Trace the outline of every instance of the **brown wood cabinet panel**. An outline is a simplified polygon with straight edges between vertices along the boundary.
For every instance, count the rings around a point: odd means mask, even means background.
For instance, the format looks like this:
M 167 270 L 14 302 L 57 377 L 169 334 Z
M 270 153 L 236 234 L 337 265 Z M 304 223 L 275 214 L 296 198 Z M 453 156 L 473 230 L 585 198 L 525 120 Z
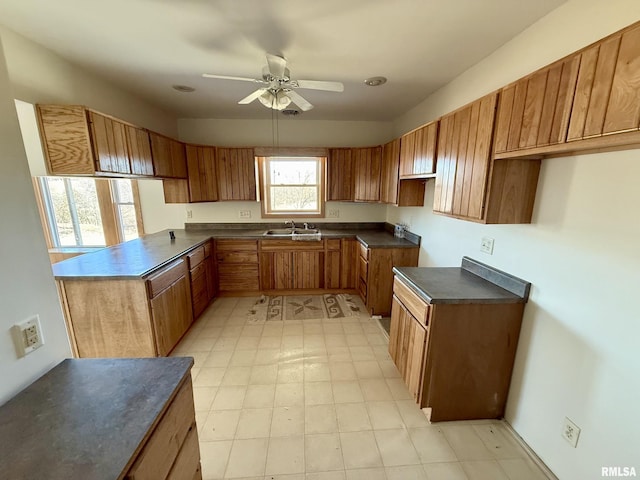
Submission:
M 182 259 L 180 259 L 163 268 L 158 272 L 151 275 L 147 280 L 149 292 L 149 297 L 153 298 L 167 288 L 181 277 L 186 275 L 187 271 L 187 267 L 186 262 Z
M 502 89 L 500 95 L 494 139 L 496 153 L 519 150 L 552 144 L 562 143 L 566 140 L 566 136 L 580 60 L 580 55 L 575 55 L 544 68 Z
M 190 202 L 190 197 L 188 181 L 181 179 L 162 179 L 164 199 L 165 203 L 177 203 L 184 204 Z
M 406 134 L 401 137 L 399 178 L 414 178 L 435 173 L 436 151 L 438 128 L 438 122 L 434 121 Z
M 340 278 L 341 280 L 341 250 L 329 250 L 325 252 L 325 275 L 324 284 L 326 289 L 337 289 L 341 288 Z
M 218 274 L 219 290 L 222 292 L 233 292 L 258 291 L 260 286 L 259 283 L 259 267 L 258 263 L 253 263 L 225 264 L 217 263 Z
M 333 148 L 329 150 L 327 161 L 327 201 L 354 201 L 355 197 L 355 166 L 352 149 L 348 148 Z
M 407 317 L 407 322 L 405 328 L 407 340 L 406 361 L 406 366 L 404 375 L 404 379 L 407 386 L 414 399 L 420 403 L 423 381 L 423 369 L 425 354 L 427 333 L 423 326 L 417 322 L 415 318 L 409 314 Z
M 383 203 L 394 204 L 398 203 L 399 164 L 400 158 L 400 138 L 387 143 L 382 147 L 381 170 L 380 201 Z
M 194 426 L 189 432 L 166 480 L 188 480 L 201 479 L 201 471 L 198 439 L 197 428 Z
M 256 195 L 255 160 L 254 153 L 252 148 L 222 148 L 218 147 L 216 150 L 216 168 L 218 187 L 218 196 L 220 201 L 256 201 Z
M 171 153 L 171 139 L 167 137 L 158 134 L 154 132 L 149 132 L 150 138 L 155 176 L 158 177 L 173 177 L 173 171 Z
M 376 202 L 380 201 L 381 162 L 381 147 L 372 147 L 368 148 L 353 148 L 353 159 L 355 167 L 355 183 L 354 200 L 357 202 Z
M 216 148 L 214 147 L 187 145 L 186 152 L 188 171 L 189 197 L 190 202 L 209 202 L 218 201 L 218 191 L 215 156 Z
M 184 179 L 188 179 L 186 154 L 185 149 L 185 145 L 181 142 L 172 139 L 170 143 L 171 157 L 172 165 L 173 177 Z
M 186 275 L 176 280 L 173 284 L 156 296 L 150 300 L 155 339 L 159 355 L 165 356 L 172 350 L 186 331 L 187 331 L 193 320 L 193 316 L 191 294 L 189 280 Z
M 243 251 L 258 252 L 258 240 L 245 240 L 223 239 L 215 239 L 215 247 L 217 252 L 224 252 Z
M 292 253 L 288 251 L 276 251 L 264 252 L 260 253 L 260 288 L 264 290 L 288 290 L 294 288 L 294 278 Z
M 582 134 L 583 138 L 594 136 L 598 136 L 602 134 L 609 101 L 612 91 L 612 87 L 620 43 L 621 37 L 618 36 L 602 43 L 599 48 L 598 57 L 595 69 L 588 109 L 585 121 L 584 130 Z
M 153 176 L 154 174 L 150 140 L 148 131 L 140 128 L 129 125 L 125 125 L 125 131 L 131 169 L 131 173 L 135 175 L 146 176 Z
M 167 478 L 171 469 L 183 446 L 188 435 L 195 430 L 195 416 L 192 384 L 190 377 L 180 388 L 170 406 L 162 418 L 125 478 L 133 480 L 155 480 Z M 189 444 L 189 449 L 194 450 L 193 445 Z M 200 452 L 196 445 L 195 453 Z
M 88 112 L 93 143 L 92 142 L 97 169 L 102 172 L 114 173 L 131 174 L 126 140 L 125 125 L 121 123 L 92 111 Z
M 37 104 L 36 109 L 43 149 L 47 165 L 47 171 L 52 175 L 68 175 L 79 174 L 90 175 L 96 173 L 91 144 L 88 121 L 84 107 L 75 105 L 45 105 Z
M 497 93 L 493 93 L 441 119 L 440 126 L 439 148 L 434 199 L 434 211 L 464 218 L 482 220 L 487 189 L 487 179 L 489 168 L 493 130 L 497 100 Z
M 603 131 L 606 134 L 634 130 L 638 129 L 640 122 L 640 27 L 636 27 L 622 34 L 611 90 Z
M 353 289 L 357 288 L 358 282 L 358 269 L 357 269 L 359 254 L 358 255 L 359 242 L 354 239 L 342 239 L 341 256 L 340 284 L 340 288 L 349 289 Z
M 314 251 L 293 251 L 294 283 L 294 288 L 299 289 L 319 289 L 324 288 L 324 252 Z

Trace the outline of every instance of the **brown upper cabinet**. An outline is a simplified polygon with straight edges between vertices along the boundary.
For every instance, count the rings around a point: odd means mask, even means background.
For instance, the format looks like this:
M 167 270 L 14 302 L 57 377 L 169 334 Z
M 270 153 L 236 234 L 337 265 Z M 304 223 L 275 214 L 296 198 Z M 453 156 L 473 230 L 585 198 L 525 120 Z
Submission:
M 253 148 L 222 148 L 218 147 L 216 150 L 216 172 L 218 184 L 218 197 L 219 201 L 256 201 L 256 195 L 255 157 Z
M 640 25 L 607 38 L 582 52 L 582 59 L 579 72 L 568 137 L 569 141 L 610 134 L 638 130 L 640 123 Z
M 48 172 L 53 175 L 122 175 L 153 176 L 153 168 L 148 131 L 135 126 L 98 113 L 77 105 L 37 105 L 36 109 Z
M 430 176 L 436 173 L 436 146 L 438 130 L 438 121 L 434 121 L 416 129 L 406 134 L 401 137 L 400 156 L 400 178 L 413 178 Z
M 186 145 L 186 151 L 188 170 L 188 181 L 190 202 L 207 202 L 218 201 L 218 188 L 216 170 L 216 147 L 204 146 Z
M 495 152 L 499 153 L 562 143 L 566 141 L 567 132 L 580 60 L 580 56 L 573 56 L 534 73 L 502 89 L 498 109 L 495 139 Z
M 498 92 L 486 96 L 456 111 L 441 118 L 440 124 L 437 168 L 434 199 L 434 211 L 459 218 L 486 223 L 530 223 L 541 160 L 523 160 L 511 159 L 491 161 L 491 147 Z
M 155 176 L 163 178 L 172 178 L 187 179 L 187 167 L 185 147 L 183 143 L 177 141 L 154 132 L 150 132 L 151 147 L 155 169 Z
M 353 158 L 353 153 L 351 148 L 330 148 L 327 160 L 327 201 L 354 201 L 355 197 L 355 174 Z
M 378 147 L 360 148 L 352 148 L 355 173 L 354 201 L 358 202 L 380 202 L 381 162 L 381 157 L 382 149 L 379 145 Z
M 382 146 L 381 188 L 380 189 L 380 202 L 400 206 L 424 206 L 425 183 L 425 179 L 399 179 L 400 153 L 400 139 L 395 139 Z

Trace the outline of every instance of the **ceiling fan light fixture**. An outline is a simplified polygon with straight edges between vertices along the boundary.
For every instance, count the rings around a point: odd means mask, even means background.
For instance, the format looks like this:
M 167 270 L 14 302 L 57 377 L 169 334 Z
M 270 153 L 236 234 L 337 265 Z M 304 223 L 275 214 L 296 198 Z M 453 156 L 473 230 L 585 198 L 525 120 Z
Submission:
M 177 91 L 183 93 L 190 93 L 195 91 L 195 88 L 185 85 L 173 85 L 172 88 Z
M 291 99 L 281 91 L 274 92 L 270 91 L 266 91 L 257 98 L 265 107 L 280 111 L 285 109 L 291 102 Z
M 382 76 L 378 76 L 374 77 L 370 77 L 363 81 L 367 86 L 371 86 L 373 87 L 382 85 L 386 83 L 387 82 L 387 78 Z

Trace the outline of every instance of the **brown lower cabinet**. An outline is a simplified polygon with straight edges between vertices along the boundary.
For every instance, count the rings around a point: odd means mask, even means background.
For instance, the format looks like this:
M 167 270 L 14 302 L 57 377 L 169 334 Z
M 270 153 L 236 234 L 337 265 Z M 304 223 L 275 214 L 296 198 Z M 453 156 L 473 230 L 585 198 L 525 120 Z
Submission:
M 62 279 L 57 282 L 64 309 L 69 334 L 75 357 L 86 358 L 115 357 L 143 357 L 166 356 L 171 352 L 198 316 L 203 312 L 217 292 L 215 265 L 213 261 L 213 246 L 208 242 L 187 252 L 183 256 L 143 278 L 119 279 L 102 278 Z
M 417 404 L 422 408 L 430 408 L 430 421 L 443 421 L 498 418 L 503 417 L 524 307 L 523 303 L 503 304 L 429 304 L 416 295 L 403 281 L 395 277 L 389 344 L 389 352 Z
M 359 254 L 357 266 L 358 278 L 358 291 L 368 312 L 375 315 L 387 315 L 391 312 L 393 277 L 393 267 L 413 267 L 418 265 L 419 247 L 403 248 L 368 248 L 359 243 Z

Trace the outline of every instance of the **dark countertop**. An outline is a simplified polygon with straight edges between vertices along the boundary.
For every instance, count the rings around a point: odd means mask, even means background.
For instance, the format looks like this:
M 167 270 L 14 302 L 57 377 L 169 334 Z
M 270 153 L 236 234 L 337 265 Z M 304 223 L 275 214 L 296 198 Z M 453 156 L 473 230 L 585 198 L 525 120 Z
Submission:
M 170 240 L 168 230 L 149 235 L 117 245 L 56 263 L 52 266 L 55 279 L 63 280 L 138 279 L 146 276 L 211 238 L 246 239 L 269 239 L 263 235 L 270 225 L 249 224 L 247 228 L 239 228 L 243 224 L 235 224 L 233 228 L 215 228 L 216 224 L 207 224 L 208 228 L 174 229 L 176 240 Z M 366 246 L 372 248 L 414 248 L 419 246 L 419 236 L 415 243 L 406 239 L 399 239 L 384 230 L 371 228 L 371 224 L 365 224 L 367 228 L 358 228 L 357 224 L 346 224 L 347 228 L 324 228 L 322 224 L 318 224 L 322 238 L 337 238 L 354 237 Z
M 507 303 L 527 303 L 530 283 L 468 258 L 464 257 L 461 267 L 438 268 L 430 267 L 402 267 L 393 269 L 394 273 L 406 283 L 413 291 L 430 304 Z
M 113 480 L 122 478 L 151 428 L 155 426 L 193 365 L 193 358 L 172 357 L 145 359 L 66 359 L 0 408 L 0 476 L 7 479 L 90 480 Z

